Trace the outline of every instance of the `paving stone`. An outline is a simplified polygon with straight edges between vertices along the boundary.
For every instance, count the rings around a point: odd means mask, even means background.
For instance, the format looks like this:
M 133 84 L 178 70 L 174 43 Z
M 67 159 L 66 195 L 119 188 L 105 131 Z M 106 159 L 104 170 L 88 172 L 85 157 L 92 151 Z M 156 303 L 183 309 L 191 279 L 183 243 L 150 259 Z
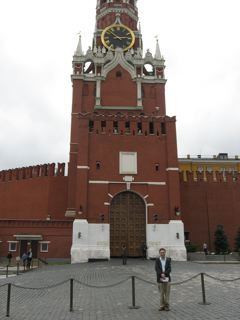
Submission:
M 172 262 L 171 308 L 169 312 L 159 312 L 159 294 L 155 283 L 156 279 L 154 268 L 154 261 L 149 261 L 133 259 L 129 259 L 126 266 L 121 264 L 121 260 L 113 259 L 108 262 L 98 262 L 82 264 L 55 266 L 49 266 L 7 279 L 0 279 L 0 319 L 6 319 L 6 302 L 7 288 L 6 283 L 12 283 L 10 314 L 9 319 L 24 320 L 28 319 L 35 320 L 76 320 L 122 320 L 126 319 L 135 320 L 145 319 L 176 320 L 227 319 L 240 320 L 240 280 L 230 282 L 226 281 L 221 281 L 217 279 L 234 279 L 240 277 L 240 264 L 203 264 L 191 262 Z M 205 276 L 206 300 L 210 305 L 199 304 L 202 302 L 201 281 L 199 276 L 189 281 L 183 282 L 202 272 L 207 273 L 212 277 Z M 136 276 L 136 304 L 140 309 L 129 309 L 132 304 L 131 279 L 132 274 Z M 73 312 L 69 312 L 70 304 L 70 278 L 74 279 L 73 297 Z M 120 282 L 118 286 L 113 285 Z

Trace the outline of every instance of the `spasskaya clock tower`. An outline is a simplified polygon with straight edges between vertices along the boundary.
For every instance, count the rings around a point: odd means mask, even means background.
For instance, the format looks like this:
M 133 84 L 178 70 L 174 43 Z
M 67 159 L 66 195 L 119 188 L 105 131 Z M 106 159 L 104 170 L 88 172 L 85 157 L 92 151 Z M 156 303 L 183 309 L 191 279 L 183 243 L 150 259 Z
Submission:
M 85 262 L 91 259 L 106 259 L 121 256 L 122 246 L 126 245 L 129 257 L 142 256 L 141 248 L 144 243 L 148 246 L 147 254 L 148 258 L 156 257 L 160 247 L 165 247 L 173 258 L 180 260 L 186 260 L 183 225 L 181 220 L 175 118 L 166 115 L 165 100 L 165 89 L 164 60 L 157 41 L 155 55 L 148 50 L 144 54 L 141 31 L 138 25 L 138 15 L 137 0 L 98 0 L 96 10 L 96 26 L 91 47 L 84 54 L 80 36 L 77 48 L 73 57 L 73 68 L 72 81 L 73 89 L 68 194 L 68 208 L 65 215 L 73 219 L 73 239 L 71 251 L 72 263 Z

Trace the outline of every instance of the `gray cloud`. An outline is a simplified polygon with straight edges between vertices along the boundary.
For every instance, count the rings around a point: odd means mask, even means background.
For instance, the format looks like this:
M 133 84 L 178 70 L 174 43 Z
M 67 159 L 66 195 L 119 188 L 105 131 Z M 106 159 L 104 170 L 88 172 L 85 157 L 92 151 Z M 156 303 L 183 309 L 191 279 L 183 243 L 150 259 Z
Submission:
M 1 123 L 0 138 L 0 170 L 9 168 L 32 165 L 39 163 L 68 161 L 71 108 L 71 64 L 72 56 L 77 44 L 77 33 L 81 30 L 84 51 L 91 45 L 94 26 L 96 0 L 89 0 L 83 9 L 80 0 L 72 0 L 71 4 L 64 0 L 22 1 L 13 0 L 1 4 L 1 12 L 5 12 L 0 21 L 0 119 Z M 178 155 L 195 154 L 213 155 L 222 152 L 227 152 L 231 155 L 240 154 L 238 138 L 240 134 L 239 115 L 240 95 L 239 91 L 240 75 L 240 45 L 238 40 L 240 2 L 232 0 L 226 4 L 226 0 L 182 0 L 173 0 L 169 2 L 158 0 L 139 0 L 139 9 L 145 50 L 149 47 L 154 54 L 155 46 L 154 36 L 158 35 L 162 53 L 166 60 L 166 73 L 168 80 L 166 87 L 166 102 L 168 115 L 177 115 Z

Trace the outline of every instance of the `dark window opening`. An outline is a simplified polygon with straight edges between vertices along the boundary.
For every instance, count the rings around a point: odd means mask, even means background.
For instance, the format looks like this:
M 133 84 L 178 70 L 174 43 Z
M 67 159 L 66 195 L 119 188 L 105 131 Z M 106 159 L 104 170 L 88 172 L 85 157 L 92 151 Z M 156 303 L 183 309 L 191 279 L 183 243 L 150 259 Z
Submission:
M 134 5 L 134 0 L 130 0 L 129 2 L 133 7 Z
M 130 122 L 128 121 L 126 122 L 125 123 L 125 128 L 127 133 L 131 132 L 130 131 Z
M 115 134 L 118 133 L 118 123 L 119 122 L 115 121 L 113 123 L 113 131 Z
M 154 134 L 154 124 L 155 123 L 151 122 L 149 124 L 149 134 Z
M 101 121 L 101 130 L 104 131 L 105 131 L 106 127 L 106 121 Z
M 159 163 L 156 163 L 155 166 L 155 171 L 159 171 Z
M 94 121 L 93 120 L 89 120 L 89 132 L 93 132 L 94 126 Z
M 166 134 L 166 127 L 165 123 L 161 123 L 161 134 Z
M 96 169 L 99 170 L 100 170 L 101 166 L 101 165 L 100 161 L 97 161 L 96 164 Z
M 142 134 L 142 123 L 140 122 L 138 122 L 137 125 L 138 134 Z
M 116 78 L 117 78 L 121 79 L 122 77 L 122 72 L 121 71 L 117 71 L 116 74 Z

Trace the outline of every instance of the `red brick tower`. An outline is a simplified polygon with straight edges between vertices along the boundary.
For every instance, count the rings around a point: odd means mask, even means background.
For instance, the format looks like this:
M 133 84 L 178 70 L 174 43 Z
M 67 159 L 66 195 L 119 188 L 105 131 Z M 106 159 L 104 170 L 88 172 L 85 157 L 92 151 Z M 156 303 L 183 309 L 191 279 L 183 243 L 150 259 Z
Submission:
M 157 41 L 155 57 L 149 51 L 143 56 L 142 36 L 138 26 L 137 0 L 98 0 L 96 11 L 96 27 L 92 44 L 84 55 L 80 37 L 77 49 L 73 58 L 73 73 L 72 77 L 73 91 L 71 138 L 69 170 L 68 205 L 66 216 L 74 217 L 72 253 L 72 262 L 82 262 L 87 260 L 121 255 L 121 246 L 126 243 L 129 256 L 141 256 L 141 245 L 146 242 L 148 249 L 148 257 L 156 257 L 160 246 L 168 247 L 170 256 L 180 259 L 185 259 L 183 225 L 178 215 L 180 206 L 179 191 L 179 181 L 175 121 L 175 117 L 166 117 L 164 62 Z

